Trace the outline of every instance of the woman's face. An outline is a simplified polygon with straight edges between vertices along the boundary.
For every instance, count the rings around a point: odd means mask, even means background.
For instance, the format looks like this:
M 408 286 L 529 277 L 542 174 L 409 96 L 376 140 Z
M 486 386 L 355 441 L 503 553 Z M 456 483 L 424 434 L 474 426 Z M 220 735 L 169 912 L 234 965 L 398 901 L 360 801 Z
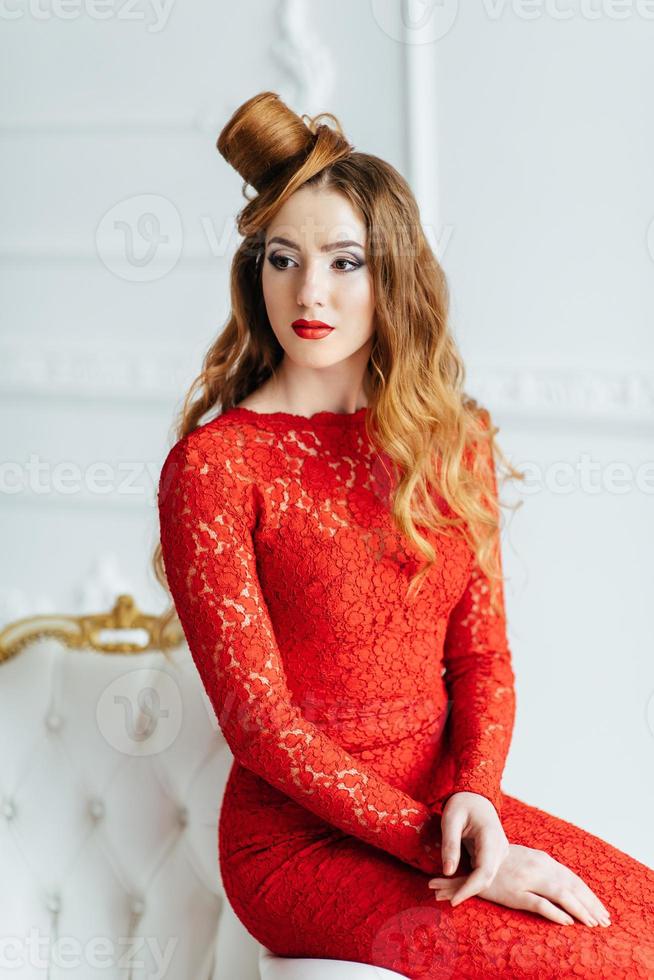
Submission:
M 299 365 L 314 368 L 329 367 L 347 359 L 360 351 L 365 365 L 371 349 L 374 332 L 374 300 L 371 276 L 366 261 L 366 227 L 361 217 L 344 196 L 334 191 L 304 187 L 295 192 L 285 203 L 267 229 L 262 274 L 262 289 L 268 317 L 273 331 L 288 359 Z M 322 322 L 333 328 L 324 336 L 314 339 L 295 330 L 292 325 L 299 319 Z

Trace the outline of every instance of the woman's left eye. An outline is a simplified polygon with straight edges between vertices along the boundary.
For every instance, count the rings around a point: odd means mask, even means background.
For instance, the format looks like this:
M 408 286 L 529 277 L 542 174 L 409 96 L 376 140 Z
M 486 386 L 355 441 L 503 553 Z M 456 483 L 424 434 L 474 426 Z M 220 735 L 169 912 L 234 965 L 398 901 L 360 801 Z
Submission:
M 356 261 L 344 258 L 336 259 L 335 262 L 344 262 L 349 265 L 354 269 L 360 268 L 360 263 L 356 262 Z M 348 271 L 346 270 L 340 270 L 343 271 Z

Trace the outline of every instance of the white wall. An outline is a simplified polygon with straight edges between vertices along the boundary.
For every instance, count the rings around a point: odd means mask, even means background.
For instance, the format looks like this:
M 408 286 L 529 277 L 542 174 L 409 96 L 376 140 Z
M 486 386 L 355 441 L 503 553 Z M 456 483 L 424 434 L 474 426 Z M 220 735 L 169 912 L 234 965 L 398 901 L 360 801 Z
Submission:
M 518 681 L 518 716 L 505 782 L 506 791 L 583 826 L 653 866 L 652 814 L 654 809 L 654 629 L 651 612 L 654 523 L 654 337 L 651 329 L 654 304 L 651 167 L 654 133 L 644 122 L 652 113 L 654 22 L 636 14 L 620 22 L 608 12 L 594 21 L 583 16 L 581 4 L 558 4 L 579 13 L 564 21 L 543 12 L 532 20 L 521 15 L 534 4 L 463 4 L 450 31 L 431 46 L 438 113 L 439 226 L 445 247 L 442 257 L 453 291 L 453 320 L 474 388 L 493 410 L 501 442 L 517 466 L 537 464 L 532 492 L 505 496 L 525 501 L 508 522 L 504 550 L 510 634 Z M 498 19 L 487 14 L 492 8 L 505 10 Z M 596 466 L 584 480 L 581 465 Z M 613 466 L 624 463 L 624 478 Z
M 654 661 L 651 607 L 653 494 L 636 485 L 636 467 L 651 459 L 654 412 L 654 242 L 651 180 L 654 23 L 634 1 L 630 16 L 618 21 L 606 0 L 592 20 L 571 0 L 567 21 L 525 2 L 406 6 L 391 2 L 241 2 L 230 9 L 198 0 L 157 8 L 145 3 L 126 17 L 118 4 L 103 21 L 81 0 L 75 18 L 37 17 L 25 6 L 2 30 L 1 170 L 5 219 L 0 230 L 3 319 L 0 355 L 5 480 L 0 608 L 2 622 L 36 612 L 108 608 L 117 591 L 130 591 L 145 610 L 161 610 L 164 599 L 148 568 L 157 528 L 154 494 L 173 416 L 228 310 L 227 282 L 241 182 L 215 150 L 216 135 L 237 104 L 270 87 L 300 112 L 334 111 L 357 148 L 381 155 L 408 175 L 452 286 L 452 322 L 469 370 L 469 387 L 493 412 L 503 447 L 519 468 L 530 462 L 542 469 L 530 495 L 507 488 L 504 499 L 524 499 L 507 528 L 504 551 L 510 628 L 518 685 L 518 719 L 504 784 L 508 793 L 574 821 L 653 866 Z M 560 462 L 577 465 L 584 453 L 598 463 L 603 490 L 593 493 L 574 478 L 569 494 L 546 488 Z M 169 236 L 152 258 L 136 224 L 145 213 L 156 216 L 144 235 Z M 626 492 L 611 490 L 609 466 L 619 460 L 629 469 Z M 106 464 L 105 494 L 90 484 L 90 464 Z M 54 467 L 72 464 L 62 486 Z M 29 461 L 44 464 L 38 486 Z M 415 16 L 402 25 L 402 8 Z

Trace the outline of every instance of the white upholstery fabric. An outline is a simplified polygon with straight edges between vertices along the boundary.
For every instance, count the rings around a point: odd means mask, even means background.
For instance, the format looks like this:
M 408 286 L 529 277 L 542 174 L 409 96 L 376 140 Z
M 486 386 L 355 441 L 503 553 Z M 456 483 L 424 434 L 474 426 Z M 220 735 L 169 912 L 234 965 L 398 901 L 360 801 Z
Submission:
M 343 960 L 277 957 L 264 946 L 260 946 L 259 962 L 261 980 L 391 980 L 405 977 L 403 975 L 384 968 L 356 962 Z
M 160 980 L 257 980 L 258 946 L 233 913 L 222 892 L 217 854 L 217 815 L 232 757 L 220 732 L 186 645 L 171 653 L 172 667 L 161 653 L 121 655 L 69 650 L 55 640 L 40 638 L 0 666 L 0 973 L 16 980 Z

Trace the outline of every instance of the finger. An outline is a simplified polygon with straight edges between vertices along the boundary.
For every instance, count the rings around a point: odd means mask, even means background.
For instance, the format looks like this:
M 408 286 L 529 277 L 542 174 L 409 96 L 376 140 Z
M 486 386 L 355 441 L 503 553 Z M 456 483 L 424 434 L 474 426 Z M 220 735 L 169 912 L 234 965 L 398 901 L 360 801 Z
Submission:
M 452 888 L 445 888 L 441 889 L 434 889 L 434 896 L 436 900 L 443 900 L 445 899 L 450 900 L 452 896 L 453 890 Z
M 516 904 L 516 908 L 521 908 L 539 914 L 545 918 L 563 925 L 574 925 L 574 919 L 543 896 L 535 894 L 530 892 L 526 892 L 524 900 Z
M 553 898 L 563 908 L 588 926 L 593 927 L 599 924 L 599 920 L 586 905 L 570 888 L 562 887 L 548 897 Z
M 462 886 L 454 895 L 451 901 L 452 907 L 455 907 L 468 898 L 477 894 L 492 881 L 493 875 L 486 867 L 479 867 L 472 872 Z
M 575 886 L 571 890 L 586 904 L 591 914 L 600 920 L 604 917 L 610 920 L 610 914 L 606 908 L 597 896 L 583 879 L 569 869 Z
M 532 891 L 536 894 L 540 894 L 564 907 L 571 914 L 590 927 L 600 924 L 605 927 L 611 924 L 609 915 L 592 891 L 579 876 L 566 866 L 555 861 L 554 865 L 556 872 L 554 880 L 549 876 L 551 872 L 546 868 L 532 884 Z
M 567 888 L 587 907 L 592 916 L 596 918 L 603 924 L 610 924 L 610 914 L 604 905 L 581 877 L 565 865 L 558 862 L 555 862 Z M 543 876 L 537 885 L 539 892 L 548 886 L 549 871 Z
M 450 901 L 452 896 L 453 888 L 445 888 L 441 889 L 434 889 L 434 899 L 437 901 L 443 901 L 445 900 Z
M 465 881 L 467 876 L 465 875 L 454 877 L 438 877 L 431 879 L 428 883 L 428 887 L 432 888 L 437 887 L 441 887 L 453 885 L 457 885 Z
M 441 898 L 445 897 L 449 898 L 454 894 L 457 889 L 465 880 L 465 876 L 459 876 L 449 879 L 441 879 L 439 882 L 429 886 L 434 895 Z
M 495 846 L 495 838 L 493 832 L 482 832 L 478 835 L 477 842 L 478 865 L 468 877 L 466 882 L 455 895 L 452 902 L 453 907 L 477 893 L 490 884 L 497 872 L 501 860 L 499 848 Z
M 441 854 L 444 874 L 453 874 L 459 864 L 461 855 L 461 838 L 466 816 L 464 812 L 460 812 L 459 816 L 444 816 L 441 821 L 441 832 L 442 836 L 441 847 Z

